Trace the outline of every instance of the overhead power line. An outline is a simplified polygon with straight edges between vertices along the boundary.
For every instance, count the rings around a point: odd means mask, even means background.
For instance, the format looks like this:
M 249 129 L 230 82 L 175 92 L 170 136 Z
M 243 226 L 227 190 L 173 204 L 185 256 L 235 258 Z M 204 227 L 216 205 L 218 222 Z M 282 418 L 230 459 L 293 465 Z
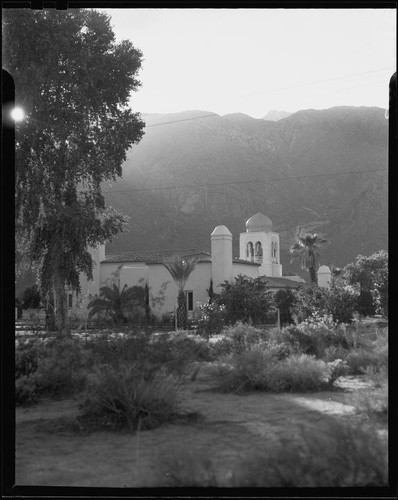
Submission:
M 122 193 L 165 190 L 201 188 L 226 185 L 234 185 L 258 183 L 278 182 L 283 180 L 300 179 L 315 178 L 348 175 L 352 175 L 374 173 L 387 173 L 387 170 L 382 170 L 364 170 L 348 172 L 317 174 L 297 176 L 291 176 L 267 179 L 266 178 L 243 181 L 216 182 L 207 184 L 196 184 L 186 185 L 170 186 L 147 188 L 140 188 L 121 190 L 103 191 L 104 194 Z

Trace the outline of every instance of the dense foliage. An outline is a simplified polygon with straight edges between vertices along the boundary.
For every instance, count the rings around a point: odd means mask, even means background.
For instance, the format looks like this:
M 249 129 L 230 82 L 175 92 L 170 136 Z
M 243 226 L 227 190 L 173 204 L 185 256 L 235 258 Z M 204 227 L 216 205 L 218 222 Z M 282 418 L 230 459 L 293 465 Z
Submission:
M 35 284 L 30 287 L 26 288 L 19 299 L 20 303 L 24 309 L 33 308 L 38 308 L 41 303 L 41 296 L 37 285 Z
M 332 315 L 334 321 L 345 323 L 350 323 L 353 319 L 354 314 L 357 308 L 357 294 L 355 290 L 350 287 L 340 286 L 335 285 L 328 289 L 315 286 L 298 289 L 295 293 L 295 301 L 291 307 L 291 311 L 297 322 L 301 322 L 315 314 L 328 315 Z
M 381 250 L 369 256 L 358 255 L 354 262 L 345 267 L 346 278 L 350 284 L 355 285 L 359 288 L 359 299 L 358 304 L 360 313 L 364 315 L 371 315 L 376 312 L 384 315 L 388 315 L 388 252 Z
M 296 295 L 292 290 L 288 289 L 281 289 L 276 292 L 274 296 L 274 300 L 275 306 L 279 309 L 280 313 L 280 320 L 282 325 L 289 324 L 293 323 L 292 311 L 295 304 L 297 300 Z
M 120 177 L 127 149 L 142 138 L 144 122 L 128 108 L 131 91 L 137 90 L 140 84 L 136 77 L 141 65 L 142 54 L 128 41 L 116 43 L 108 15 L 90 9 L 54 10 L 6 9 L 3 13 L 3 64 L 15 80 L 16 104 L 24 109 L 25 119 L 16 126 L 16 223 L 19 252 L 26 254 L 29 260 L 37 265 L 41 290 L 48 296 L 55 292 L 56 325 L 58 330 L 65 331 L 67 327 L 66 286 L 78 292 L 80 272 L 92 278 L 92 260 L 87 247 L 103 243 L 121 231 L 127 218 L 110 207 L 106 207 L 100 183 Z
M 215 301 L 216 303 L 225 307 L 228 323 L 233 324 L 238 321 L 247 322 L 251 322 L 254 324 L 260 324 L 268 321 L 270 313 L 274 314 L 272 293 L 268 290 L 266 280 L 261 277 L 257 278 L 252 278 L 242 275 L 235 277 L 233 282 L 225 281 L 221 286 L 221 293 L 216 296 Z
M 104 314 L 105 318 L 109 317 L 114 325 L 119 325 L 127 322 L 129 313 L 131 314 L 134 309 L 140 308 L 145 312 L 147 289 L 144 287 L 136 286 L 130 287 L 124 286 L 122 290 L 115 284 L 111 287 L 101 287 L 99 297 L 94 298 L 87 306 L 90 310 L 89 319 L 96 315 Z

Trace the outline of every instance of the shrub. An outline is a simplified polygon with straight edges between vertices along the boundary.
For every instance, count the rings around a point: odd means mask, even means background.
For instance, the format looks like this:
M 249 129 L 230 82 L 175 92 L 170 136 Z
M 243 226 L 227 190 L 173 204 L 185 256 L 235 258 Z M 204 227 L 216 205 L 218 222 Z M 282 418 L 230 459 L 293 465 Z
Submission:
M 225 306 L 215 303 L 210 304 L 201 304 L 198 309 L 195 313 L 194 322 L 198 334 L 208 339 L 210 336 L 219 334 L 223 328 L 226 322 L 226 311 Z
M 56 338 L 49 340 L 30 340 L 26 342 L 18 342 L 16 346 L 15 373 L 16 404 L 26 405 L 36 402 L 43 395 L 58 397 L 68 396 L 79 391 L 83 388 L 86 376 L 85 367 L 86 361 L 78 340 Z
M 216 296 L 215 302 L 220 305 L 224 305 L 227 313 L 227 319 L 229 323 L 233 324 L 238 321 L 247 322 L 251 321 L 255 324 L 260 324 L 266 322 L 273 303 L 273 298 L 267 287 L 266 281 L 262 277 L 254 278 L 241 275 L 234 278 L 234 282 L 231 283 L 227 281 L 221 285 L 222 292 Z
M 275 444 L 271 442 L 261 443 L 247 456 L 241 456 L 229 466 L 227 474 L 217 466 L 214 457 L 205 455 L 198 450 L 190 450 L 175 447 L 167 458 L 167 463 L 159 464 L 171 480 L 168 486 L 235 487 L 366 487 L 388 485 L 388 461 L 386 444 L 372 427 L 329 420 L 319 428 L 301 427 L 297 438 L 281 437 Z
M 299 352 L 310 355 L 314 355 L 322 359 L 326 354 L 326 349 L 333 346 L 347 348 L 348 344 L 346 338 L 344 329 L 337 325 L 329 315 L 320 316 L 315 312 L 311 317 L 294 327 L 286 327 L 283 332 L 284 337 L 288 343 L 292 344 L 294 349 Z
M 281 324 L 289 324 L 293 323 L 292 310 L 295 303 L 297 299 L 295 293 L 288 289 L 281 289 L 276 292 L 274 298 L 275 305 L 280 311 L 280 316 Z
M 220 382 L 220 389 L 235 392 L 254 390 L 260 390 L 272 392 L 309 392 L 323 389 L 331 382 L 332 369 L 325 362 L 306 355 L 293 355 L 285 359 L 281 360 L 267 350 L 263 344 L 253 345 L 249 350 L 232 354 L 221 359 L 216 369 L 216 375 Z
M 388 357 L 387 352 L 379 351 L 374 351 L 363 348 L 358 348 L 350 351 L 346 358 L 346 360 L 350 369 L 350 373 L 354 375 L 364 374 L 370 371 L 378 372 L 387 367 Z
M 298 323 L 304 321 L 316 314 L 320 316 L 331 316 L 334 322 L 339 323 L 350 323 L 353 319 L 354 313 L 357 306 L 358 295 L 352 287 L 346 286 L 339 286 L 335 285 L 329 289 L 326 289 L 313 286 L 305 289 L 301 288 L 295 292 L 295 300 L 291 308 L 292 313 L 296 318 Z
M 22 294 L 21 298 L 22 304 L 23 309 L 34 308 L 40 308 L 41 296 L 38 288 L 39 287 L 35 284 L 31 286 L 26 288 Z
M 37 370 L 38 364 L 38 358 L 40 350 L 40 343 L 36 340 L 30 339 L 26 341 L 20 341 L 16 344 L 15 351 L 15 375 L 16 379 L 24 376 L 28 376 L 32 374 Z
M 18 406 L 27 406 L 35 403 L 39 400 L 40 396 L 40 391 L 35 374 L 29 376 L 25 375 L 16 378 L 15 383 L 15 404 Z
M 276 361 L 272 355 L 258 346 L 253 346 L 250 350 L 245 351 L 228 355 L 222 359 L 216 370 L 216 375 L 220 382 L 220 389 L 230 392 L 238 392 L 254 390 L 268 390 L 268 382 L 272 368 Z
M 38 362 L 39 356 L 43 349 L 43 346 L 38 339 L 30 339 L 26 341 L 17 341 L 15 349 L 15 402 L 17 406 L 22 405 L 24 406 L 32 404 L 38 401 L 40 397 L 40 389 L 36 374 L 38 367 Z
M 267 338 L 267 335 L 265 331 L 245 323 L 239 321 L 235 325 L 224 328 L 222 332 L 226 339 L 230 342 L 232 347 L 232 351 L 237 353 L 242 352 L 249 349 L 254 345 Z
M 315 286 L 304 288 L 300 288 L 295 291 L 295 301 L 292 307 L 292 311 L 291 311 L 297 322 L 301 322 L 312 316 L 315 313 L 323 314 L 326 312 L 325 301 L 326 303 L 325 296 L 326 292 L 325 289 Z
M 291 356 L 280 362 L 274 365 L 268 385 L 268 390 L 275 392 L 310 392 L 325 389 L 330 380 L 330 370 L 328 365 L 324 361 L 302 354 Z
M 177 414 L 178 407 L 179 385 L 178 379 L 163 369 L 149 374 L 142 371 L 142 365 L 124 362 L 114 366 L 110 365 L 97 366 L 89 379 L 86 391 L 86 395 L 80 408 L 82 413 L 78 418 L 82 426 L 91 431 L 105 427 L 115 429 L 127 428 L 131 430 L 152 428 L 164 422 L 168 421 Z
M 338 286 L 336 285 L 325 291 L 325 311 L 332 316 L 333 320 L 338 323 L 351 323 L 353 320 L 355 310 L 357 309 L 358 295 L 352 287 L 348 286 Z
M 83 389 L 86 378 L 86 358 L 80 345 L 78 340 L 72 339 L 62 339 L 56 338 L 48 343 L 38 359 L 38 367 L 35 374 L 41 394 L 43 394 L 54 397 L 60 397 L 69 396 L 77 393 Z
M 339 345 L 336 346 L 332 345 L 333 346 L 326 347 L 325 350 L 325 354 L 323 358 L 326 362 L 332 362 L 336 360 L 345 360 L 350 351 L 346 348 Z

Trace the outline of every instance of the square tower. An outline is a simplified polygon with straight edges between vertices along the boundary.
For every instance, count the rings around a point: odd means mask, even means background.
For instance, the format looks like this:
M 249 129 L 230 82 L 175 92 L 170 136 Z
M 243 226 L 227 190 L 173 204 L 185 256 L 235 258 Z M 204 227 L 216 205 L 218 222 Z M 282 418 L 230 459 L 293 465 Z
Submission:
M 240 259 L 255 262 L 260 264 L 259 271 L 259 276 L 282 277 L 282 266 L 280 263 L 280 251 L 279 234 L 272 230 L 272 221 L 266 216 L 258 212 L 246 221 L 246 233 L 240 233 Z

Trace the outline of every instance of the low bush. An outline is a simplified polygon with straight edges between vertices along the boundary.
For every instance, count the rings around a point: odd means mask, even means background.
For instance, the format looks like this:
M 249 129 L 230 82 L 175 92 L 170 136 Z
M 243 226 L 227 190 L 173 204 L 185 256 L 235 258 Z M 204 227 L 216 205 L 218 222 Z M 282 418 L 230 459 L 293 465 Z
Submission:
M 335 323 L 330 316 L 320 316 L 315 312 L 311 317 L 296 326 L 285 327 L 282 332 L 282 337 L 285 342 L 291 345 L 294 351 L 310 355 L 314 355 L 319 358 L 325 358 L 327 349 L 331 347 L 349 348 L 344 328 Z
M 63 339 L 56 338 L 46 344 L 44 349 L 38 359 L 38 367 L 35 374 L 41 394 L 57 398 L 70 396 L 79 392 L 83 389 L 87 374 L 86 369 L 86 360 L 87 356 L 78 340 L 69 338 Z
M 26 341 L 18 341 L 15 348 L 15 375 L 16 379 L 23 377 L 28 377 L 33 374 L 37 370 L 38 366 L 38 360 L 39 354 L 42 349 L 42 345 L 39 340 L 34 339 L 30 339 Z
M 72 395 L 82 390 L 86 377 L 86 361 L 82 347 L 78 340 L 55 338 L 42 340 L 38 339 L 17 343 L 16 348 L 15 380 L 16 400 L 16 405 L 27 405 L 36 402 L 44 395 L 58 398 Z
M 319 428 L 301 427 L 296 439 L 281 438 L 274 444 L 268 441 L 254 449 L 249 456 L 243 456 L 228 465 L 223 461 L 223 469 L 216 464 L 215 457 L 204 455 L 199 451 L 176 447 L 167 458 L 167 463 L 158 464 L 169 478 L 168 486 L 193 487 L 314 487 L 370 487 L 388 486 L 388 468 L 387 445 L 374 429 L 366 426 L 330 420 Z
M 158 370 L 150 373 L 142 371 L 142 365 L 124 361 L 115 366 L 108 365 L 97 366 L 89 378 L 84 399 L 80 407 L 81 413 L 78 419 L 82 427 L 90 431 L 104 428 L 115 429 L 127 428 L 131 430 L 152 428 L 169 420 L 178 413 L 179 391 L 180 386 L 179 379 L 158 366 Z
M 269 382 L 272 370 L 277 360 L 269 353 L 259 346 L 254 346 L 250 349 L 239 353 L 234 353 L 221 358 L 219 366 L 217 365 L 215 374 L 219 382 L 219 389 L 230 392 L 238 392 L 254 390 L 267 390 L 269 387 Z
M 363 348 L 358 348 L 350 351 L 346 358 L 346 360 L 350 369 L 350 373 L 353 375 L 358 375 L 365 374 L 369 372 L 380 372 L 384 368 L 386 368 L 388 360 L 388 356 L 386 352 L 380 352 Z
M 36 377 L 33 373 L 32 375 L 23 375 L 15 379 L 15 404 L 18 406 L 27 406 L 31 405 L 35 403 L 39 400 L 40 396 L 40 389 Z
M 231 352 L 240 353 L 250 349 L 254 345 L 258 344 L 258 343 L 267 339 L 267 335 L 265 331 L 245 323 L 239 321 L 235 325 L 224 328 L 221 333 L 225 338 L 227 343 L 229 343 L 231 347 Z
M 323 359 L 327 362 L 332 362 L 336 360 L 345 360 L 350 351 L 350 350 L 341 346 L 330 346 L 326 348 L 325 349 L 325 353 Z
M 249 350 L 239 353 L 235 353 L 220 359 L 215 372 L 219 382 L 220 389 L 233 392 L 238 392 L 254 390 L 260 390 L 272 392 L 310 392 L 324 389 L 329 386 L 335 373 L 331 367 L 323 361 L 307 355 L 293 355 L 281 360 L 267 350 L 265 345 L 254 345 Z
M 311 356 L 303 354 L 291 356 L 280 362 L 275 365 L 271 373 L 271 377 L 268 384 L 268 390 L 275 392 L 312 392 L 325 389 L 331 381 L 331 370 L 328 364 Z

